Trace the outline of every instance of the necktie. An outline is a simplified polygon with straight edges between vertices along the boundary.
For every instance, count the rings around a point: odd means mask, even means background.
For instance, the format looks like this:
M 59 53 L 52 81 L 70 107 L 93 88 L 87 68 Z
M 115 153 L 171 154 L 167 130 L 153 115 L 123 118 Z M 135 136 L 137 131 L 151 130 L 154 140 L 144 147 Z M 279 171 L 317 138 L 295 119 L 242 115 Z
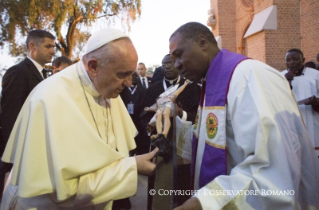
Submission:
M 142 78 L 142 84 L 145 89 L 146 87 L 145 78 Z
M 47 73 L 46 69 L 43 69 L 42 72 L 43 78 L 46 79 L 47 77 Z

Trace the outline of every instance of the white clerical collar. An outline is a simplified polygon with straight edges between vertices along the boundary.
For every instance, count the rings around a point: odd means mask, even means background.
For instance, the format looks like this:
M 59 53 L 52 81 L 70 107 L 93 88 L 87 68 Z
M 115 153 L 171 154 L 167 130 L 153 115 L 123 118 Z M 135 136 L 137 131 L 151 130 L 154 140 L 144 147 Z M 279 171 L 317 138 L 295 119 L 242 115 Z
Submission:
M 169 80 L 165 78 L 163 78 L 171 84 L 173 84 L 175 80 L 176 81 L 178 79 L 179 79 L 180 76 L 179 75 L 176 79 L 172 80 Z
M 165 81 L 169 81 L 171 80 L 166 80 L 164 76 L 163 82 L 163 86 L 165 91 L 167 90 L 167 86 Z M 174 80 L 172 80 L 173 82 L 177 79 L 178 79 L 176 83 L 177 84 L 176 88 L 177 87 L 180 80 L 180 76 L 177 76 L 179 77 Z M 172 84 L 174 83 L 169 83 Z
M 35 65 L 37 69 L 40 73 L 41 77 L 42 75 L 42 71 L 44 67 L 45 66 L 42 66 L 37 62 L 30 57 L 28 55 L 27 58 L 31 60 L 31 62 Z
M 96 89 L 94 85 L 89 77 L 89 76 L 86 70 L 85 69 L 84 65 L 81 59 L 77 64 L 77 67 L 80 79 L 81 79 L 84 89 L 95 98 L 99 98 L 101 95 Z M 111 100 L 109 99 L 104 99 L 108 102 L 109 106 L 111 106 Z

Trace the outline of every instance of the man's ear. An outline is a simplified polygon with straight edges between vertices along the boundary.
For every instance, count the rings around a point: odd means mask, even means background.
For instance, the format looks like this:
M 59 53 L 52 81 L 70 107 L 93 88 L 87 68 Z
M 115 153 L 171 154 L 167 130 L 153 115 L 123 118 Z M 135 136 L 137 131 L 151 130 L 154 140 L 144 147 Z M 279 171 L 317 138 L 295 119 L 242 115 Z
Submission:
M 88 60 L 87 65 L 88 68 L 87 71 L 91 77 L 92 75 L 94 78 L 97 74 L 97 65 L 98 67 L 97 63 L 97 59 L 93 58 L 92 58 Z
M 29 45 L 28 48 L 29 46 L 29 51 L 32 52 L 36 51 L 36 47 L 37 47 L 36 43 L 35 43 L 31 41 L 30 43 L 29 41 Z
M 199 35 L 197 38 L 196 42 L 199 44 L 200 48 L 203 48 L 201 49 L 206 50 L 208 47 L 208 42 L 207 38 L 203 35 Z
M 305 58 L 304 57 L 302 61 L 303 61 L 304 64 L 305 62 Z

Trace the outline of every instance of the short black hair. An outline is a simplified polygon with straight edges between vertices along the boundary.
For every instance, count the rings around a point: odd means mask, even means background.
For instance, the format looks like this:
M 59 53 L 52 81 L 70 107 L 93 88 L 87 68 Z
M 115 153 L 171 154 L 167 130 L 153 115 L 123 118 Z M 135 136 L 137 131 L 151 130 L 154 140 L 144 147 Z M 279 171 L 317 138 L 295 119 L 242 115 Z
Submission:
M 52 66 L 54 66 L 58 68 L 62 63 L 67 63 L 65 64 L 71 65 L 72 63 L 72 62 L 69 58 L 65 56 L 63 56 L 55 58 L 53 62 L 52 61 Z
M 290 49 L 287 53 L 293 52 L 297 52 L 297 53 L 301 54 L 302 58 L 304 58 L 304 54 L 303 53 L 300 49 L 294 48 Z
M 139 62 L 141 63 L 138 63 L 138 65 L 144 65 L 145 69 L 146 67 L 146 66 L 143 62 Z
M 27 49 L 29 49 L 29 43 L 32 41 L 36 43 L 38 45 L 44 41 L 44 38 L 49 38 L 53 40 L 55 40 L 55 36 L 50 33 L 50 32 L 43 30 L 33 30 L 31 31 L 30 31 L 27 37 L 26 42 Z
M 189 22 L 179 27 L 170 37 L 170 39 L 178 33 L 180 33 L 183 37 L 184 38 L 189 40 L 196 41 L 199 35 L 203 35 L 207 38 L 210 43 L 217 44 L 217 43 L 213 34 L 209 29 L 208 27 L 200 23 L 196 22 Z

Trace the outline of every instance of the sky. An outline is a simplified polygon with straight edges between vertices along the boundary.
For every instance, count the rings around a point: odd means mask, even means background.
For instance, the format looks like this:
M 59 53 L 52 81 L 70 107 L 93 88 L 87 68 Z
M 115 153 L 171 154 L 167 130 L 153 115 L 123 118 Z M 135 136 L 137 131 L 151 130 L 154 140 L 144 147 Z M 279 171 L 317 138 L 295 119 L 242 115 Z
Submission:
M 210 0 L 142 0 L 142 13 L 139 19 L 136 20 L 131 26 L 131 32 L 128 34 L 133 42 L 137 51 L 139 58 L 139 62 L 144 62 L 147 68 L 153 65 L 160 65 L 163 57 L 169 53 L 169 37 L 178 27 L 187 22 L 194 21 L 206 24 L 208 17 L 207 11 L 210 9 Z M 0 52 L 0 68 L 13 66 L 15 59 L 7 54 L 8 49 L 2 49 Z M 102 27 L 100 23 L 97 27 L 93 27 L 93 32 Z M 122 29 L 120 24 L 111 27 Z

